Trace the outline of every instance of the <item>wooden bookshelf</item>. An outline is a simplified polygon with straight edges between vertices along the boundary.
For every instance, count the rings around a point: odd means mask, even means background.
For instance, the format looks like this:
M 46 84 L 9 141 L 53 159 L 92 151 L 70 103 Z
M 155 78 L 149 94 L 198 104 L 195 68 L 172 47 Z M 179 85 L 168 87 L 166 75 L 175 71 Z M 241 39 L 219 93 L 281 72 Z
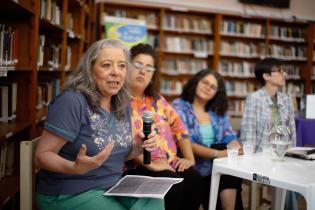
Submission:
M 182 86 L 188 78 L 202 68 L 211 68 L 221 73 L 225 78 L 227 84 L 231 113 L 239 117 L 242 113 L 244 100 L 247 95 L 258 88 L 254 76 L 254 67 L 258 60 L 265 57 L 275 57 L 282 60 L 288 72 L 286 91 L 289 91 L 299 97 L 303 94 L 311 92 L 311 88 L 315 89 L 315 75 L 311 80 L 315 61 L 314 55 L 315 51 L 314 23 L 300 20 L 290 21 L 279 19 L 238 15 L 194 10 L 187 8 L 178 8 L 163 6 L 152 6 L 144 4 L 111 2 L 98 3 L 98 11 L 100 16 L 105 14 L 109 15 L 139 19 L 141 15 L 146 20 L 157 20 L 158 24 L 148 23 L 149 36 L 158 37 L 159 46 L 155 46 L 157 50 L 160 84 L 157 88 L 170 100 L 176 98 L 181 91 Z M 99 19 L 103 20 L 99 24 L 99 38 L 104 36 L 103 18 Z M 205 29 L 189 28 L 188 25 L 206 25 Z M 201 44 L 202 48 L 187 48 L 192 42 L 194 47 Z M 211 42 L 211 50 L 209 50 L 207 42 Z M 186 24 L 190 22 L 197 21 L 193 24 Z M 239 91 L 234 88 L 241 88 Z M 153 42 L 148 42 L 154 46 Z
M 1 154 L 6 154 L 1 156 L 0 179 L 0 206 L 2 206 L 19 191 L 19 143 L 23 140 L 30 140 L 39 136 L 42 126 L 47 114 L 47 107 L 49 103 L 59 91 L 65 80 L 67 72 L 74 71 L 82 53 L 96 38 L 94 27 L 96 22 L 96 7 L 95 0 L 2 0 L 0 11 L 0 29 L 5 41 L 1 43 L 0 62 L 0 95 L 1 99 L 0 120 L 0 148 Z M 7 170 L 3 158 L 13 151 L 14 154 L 13 171 L 9 173 L 4 172 L 1 176 L 2 170 Z M 14 143 L 14 150 L 9 152 L 5 145 Z

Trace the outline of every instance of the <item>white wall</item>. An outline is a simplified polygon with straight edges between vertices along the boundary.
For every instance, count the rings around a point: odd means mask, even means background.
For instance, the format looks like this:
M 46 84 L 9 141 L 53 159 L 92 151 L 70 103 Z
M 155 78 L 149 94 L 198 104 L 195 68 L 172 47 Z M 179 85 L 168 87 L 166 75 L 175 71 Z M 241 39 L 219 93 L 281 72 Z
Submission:
M 265 16 L 279 18 L 292 19 L 292 15 L 299 19 L 314 20 L 315 22 L 315 0 L 290 0 L 290 9 L 278 9 L 267 7 L 259 6 L 255 6 L 241 3 L 237 0 L 128 0 L 119 0 L 119 1 L 129 3 L 135 4 L 140 3 L 159 5 L 164 5 L 172 7 L 179 9 L 194 9 L 210 11 L 216 11 L 224 13 L 229 13 L 245 15 L 261 16 Z M 116 0 L 100 0 L 98 1 L 113 2 L 119 2 Z

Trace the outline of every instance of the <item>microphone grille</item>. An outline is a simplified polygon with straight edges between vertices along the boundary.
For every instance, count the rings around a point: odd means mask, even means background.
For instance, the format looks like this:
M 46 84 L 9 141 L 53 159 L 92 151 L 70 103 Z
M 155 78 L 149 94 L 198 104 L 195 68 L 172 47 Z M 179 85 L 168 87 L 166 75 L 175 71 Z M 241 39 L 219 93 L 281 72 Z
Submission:
M 147 123 L 152 122 L 152 113 L 149 111 L 144 111 L 142 114 L 142 120 L 145 122 L 149 122 Z

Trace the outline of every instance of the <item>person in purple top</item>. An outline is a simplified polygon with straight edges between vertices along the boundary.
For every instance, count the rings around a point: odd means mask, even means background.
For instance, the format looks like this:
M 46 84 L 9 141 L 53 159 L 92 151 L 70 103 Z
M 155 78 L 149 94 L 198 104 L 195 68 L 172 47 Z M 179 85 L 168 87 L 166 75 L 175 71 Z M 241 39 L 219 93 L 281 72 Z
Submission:
M 202 204 L 204 209 L 208 209 L 212 166 L 213 159 L 227 156 L 226 144 L 233 144 L 237 145 L 241 148 L 239 141 L 233 131 L 226 112 L 228 108 L 228 104 L 224 81 L 219 73 L 206 69 L 200 71 L 189 80 L 184 87 L 180 98 L 174 100 L 172 103 L 188 129 L 196 162 L 195 166 L 203 177 L 204 194 Z M 223 175 L 220 182 L 217 209 L 243 209 L 241 197 L 241 179 L 235 177 Z

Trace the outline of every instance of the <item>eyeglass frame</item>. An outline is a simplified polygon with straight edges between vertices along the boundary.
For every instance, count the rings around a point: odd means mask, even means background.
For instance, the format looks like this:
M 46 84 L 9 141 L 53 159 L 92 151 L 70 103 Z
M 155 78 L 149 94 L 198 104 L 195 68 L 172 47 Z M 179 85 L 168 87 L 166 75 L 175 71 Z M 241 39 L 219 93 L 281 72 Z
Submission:
M 213 84 L 212 84 L 208 81 L 204 79 L 203 79 L 199 81 L 201 82 L 201 84 L 212 90 L 216 92 L 219 91 L 219 87 Z
M 281 65 L 280 67 L 276 69 L 272 69 L 270 72 L 270 73 L 275 72 L 277 72 L 283 75 L 288 73 L 287 72 Z
M 132 61 L 131 63 L 134 68 L 140 71 L 140 70 L 144 70 L 143 69 L 147 72 L 152 72 L 152 73 L 156 71 L 156 68 L 152 66 L 146 65 L 143 63 L 139 61 Z

